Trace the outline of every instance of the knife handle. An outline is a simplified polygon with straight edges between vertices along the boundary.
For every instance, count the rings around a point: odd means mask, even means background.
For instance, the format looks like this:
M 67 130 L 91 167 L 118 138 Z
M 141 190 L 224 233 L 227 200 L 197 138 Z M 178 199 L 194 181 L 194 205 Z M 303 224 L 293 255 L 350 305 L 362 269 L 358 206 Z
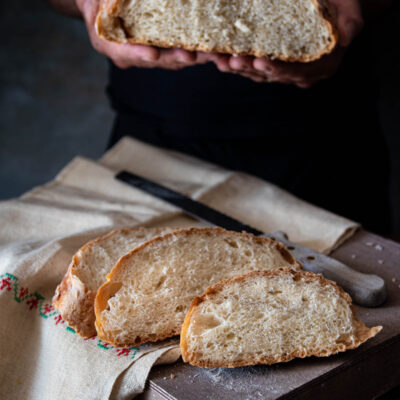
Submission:
M 361 273 L 334 259 L 325 255 L 291 242 L 287 238 L 285 233 L 280 231 L 269 234 L 262 235 L 268 237 L 273 238 L 285 244 L 292 256 L 301 262 L 305 270 L 316 273 L 320 273 L 326 278 L 335 282 L 345 290 L 351 297 L 354 303 L 367 307 L 376 307 L 382 304 L 386 299 L 387 295 L 385 281 L 377 275 Z

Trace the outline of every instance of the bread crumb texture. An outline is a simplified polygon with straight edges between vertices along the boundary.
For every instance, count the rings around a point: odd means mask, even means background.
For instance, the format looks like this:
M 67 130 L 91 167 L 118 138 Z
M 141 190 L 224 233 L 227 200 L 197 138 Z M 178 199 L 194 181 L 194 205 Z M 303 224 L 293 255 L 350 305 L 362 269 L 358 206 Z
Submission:
M 149 341 L 156 341 L 179 334 L 184 318 L 193 299 L 203 293 L 206 288 L 224 279 L 256 270 L 269 270 L 280 267 L 300 269 L 300 265 L 281 244 L 266 238 L 226 231 L 220 228 L 192 228 L 173 232 L 146 242 L 122 258 L 107 277 L 108 281 L 99 290 L 95 302 L 96 318 L 96 328 L 100 338 L 119 346 L 137 345 Z
M 75 262 L 74 273 L 85 285 L 89 289 L 96 290 L 106 281 L 106 277 L 119 259 L 139 245 L 157 236 L 173 231 L 171 228 L 140 228 L 122 229 L 113 231 L 106 235 L 90 242 L 77 252 Z
M 76 332 L 85 337 L 90 337 L 96 335 L 94 305 L 95 296 L 98 288 L 106 281 L 106 277 L 120 257 L 131 251 L 140 244 L 154 237 L 173 231 L 169 228 L 149 228 L 135 227 L 115 230 L 106 235 L 93 240 L 84 245 L 74 256 L 66 274 L 56 291 L 53 301 L 55 308 L 59 310 L 63 318 Z
M 383 327 L 367 328 L 354 314 L 350 297 L 334 283 L 310 272 L 280 269 L 275 271 L 251 273 L 221 282 L 207 290 L 203 296 L 195 299 L 186 317 L 181 334 L 181 350 L 184 361 L 202 367 L 212 368 L 219 367 L 231 367 L 260 364 L 271 364 L 290 360 L 296 357 L 325 356 L 355 348 L 378 333 Z
M 146 0 L 102 0 L 96 22 L 96 26 L 99 36 L 112 41 L 151 44 L 162 47 L 180 47 L 190 50 L 212 51 L 235 54 L 250 55 L 275 58 L 287 61 L 311 61 L 319 58 L 324 54 L 331 52 L 338 40 L 332 17 L 324 2 L 315 0 Z

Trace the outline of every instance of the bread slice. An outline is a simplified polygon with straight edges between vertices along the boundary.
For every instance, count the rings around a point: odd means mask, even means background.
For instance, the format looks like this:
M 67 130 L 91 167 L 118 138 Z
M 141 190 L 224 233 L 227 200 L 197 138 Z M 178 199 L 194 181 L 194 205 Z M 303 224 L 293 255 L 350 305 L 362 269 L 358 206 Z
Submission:
M 194 300 L 186 317 L 182 328 L 180 344 L 183 360 L 197 366 L 208 368 L 245 366 L 259 364 L 271 364 L 289 361 L 296 357 L 325 356 L 355 348 L 378 333 L 383 327 L 368 328 L 355 316 L 350 297 L 333 282 L 313 273 L 286 269 L 279 269 L 272 271 L 258 271 L 223 281 L 207 289 L 203 295 Z
M 156 236 L 172 231 L 168 228 L 131 228 L 115 230 L 106 235 L 91 241 L 84 245 L 74 256 L 66 274 L 57 289 L 53 298 L 53 304 L 60 312 L 63 318 L 76 332 L 85 337 L 90 337 L 96 335 L 95 324 L 94 301 L 97 290 L 106 280 L 106 276 L 121 256 L 129 252 L 138 245 Z
M 98 291 L 95 302 L 96 326 L 99 338 L 118 346 L 138 345 L 150 341 L 157 341 L 179 334 L 186 313 L 194 297 L 200 295 L 209 286 L 223 279 L 255 270 L 268 270 L 279 267 L 289 267 L 299 269 L 300 265 L 290 254 L 281 243 L 248 234 L 231 232 L 220 228 L 191 228 L 173 232 L 154 239 L 138 247 L 119 261 L 107 277 L 107 281 Z
M 96 21 L 97 34 L 105 39 L 122 43 L 138 43 L 166 47 L 180 47 L 184 49 L 274 58 L 286 61 L 299 61 L 306 62 L 315 60 L 332 51 L 337 42 L 337 31 L 325 0 L 229 0 L 168 0 L 137 0 L 133 1 L 117 0 L 101 0 L 99 12 Z

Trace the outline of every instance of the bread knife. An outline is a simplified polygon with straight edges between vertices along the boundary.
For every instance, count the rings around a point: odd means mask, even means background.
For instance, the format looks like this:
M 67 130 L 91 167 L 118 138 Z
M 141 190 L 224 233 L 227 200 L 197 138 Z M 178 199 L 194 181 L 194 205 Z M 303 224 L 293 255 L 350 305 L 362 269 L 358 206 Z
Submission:
M 290 242 L 286 234 L 280 231 L 266 234 L 197 201 L 191 199 L 177 192 L 144 178 L 126 171 L 117 173 L 116 178 L 121 181 L 169 203 L 182 210 L 189 215 L 195 218 L 229 230 L 240 232 L 245 231 L 254 235 L 267 237 L 284 243 L 294 258 L 302 262 L 304 270 L 322 274 L 326 278 L 335 281 L 348 293 L 356 304 L 367 307 L 375 307 L 381 305 L 386 299 L 386 289 L 384 280 L 376 275 L 361 273 L 330 257 L 295 243 Z

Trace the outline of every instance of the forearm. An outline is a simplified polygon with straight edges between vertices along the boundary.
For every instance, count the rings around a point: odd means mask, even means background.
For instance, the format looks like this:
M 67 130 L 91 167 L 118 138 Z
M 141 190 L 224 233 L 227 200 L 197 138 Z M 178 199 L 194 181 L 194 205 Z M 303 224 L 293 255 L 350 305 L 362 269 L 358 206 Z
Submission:
M 78 18 L 82 18 L 82 15 L 79 9 L 76 4 L 76 0 L 46 0 L 48 4 L 54 8 L 57 12 L 73 17 Z

